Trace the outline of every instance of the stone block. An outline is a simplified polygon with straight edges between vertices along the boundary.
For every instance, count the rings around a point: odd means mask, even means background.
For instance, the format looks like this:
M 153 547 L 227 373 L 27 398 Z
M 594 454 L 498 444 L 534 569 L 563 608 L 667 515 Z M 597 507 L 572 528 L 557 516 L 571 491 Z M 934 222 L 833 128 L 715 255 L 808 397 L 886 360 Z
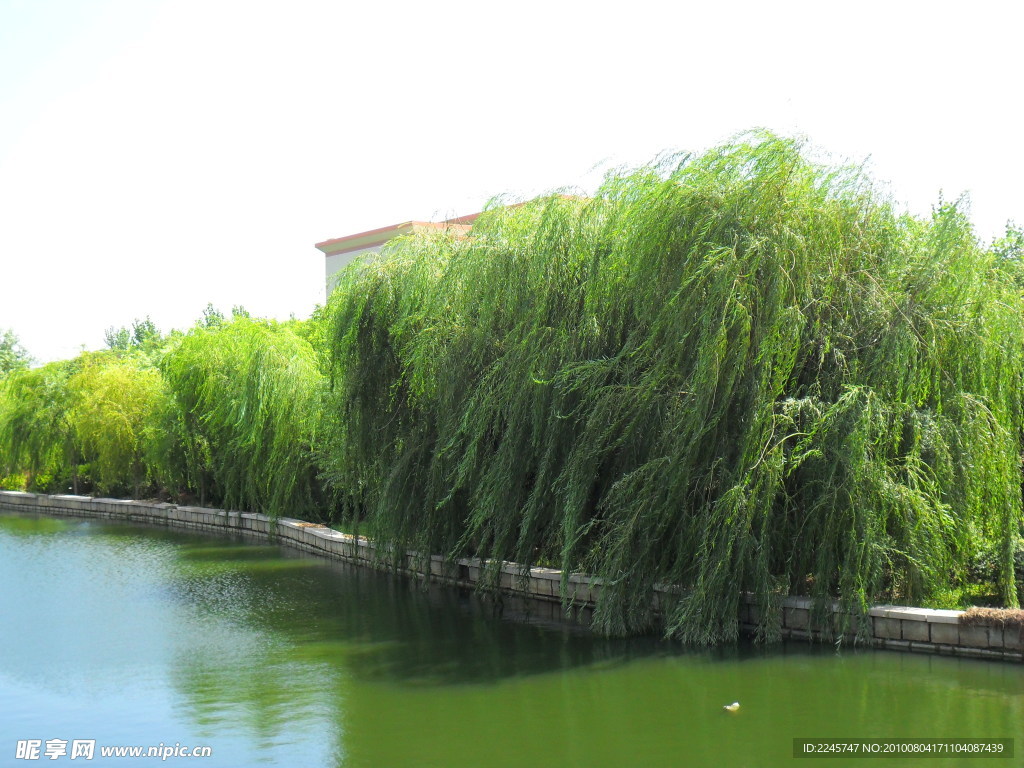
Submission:
M 901 623 L 899 619 L 883 617 L 873 617 L 874 627 L 873 636 L 877 638 L 888 640 L 898 640 L 902 639 Z
M 60 506 L 66 509 L 80 510 L 89 508 L 91 500 L 89 497 L 67 494 L 62 494 L 51 497 L 60 501 Z
M 974 648 L 987 648 L 989 644 L 989 635 L 987 627 L 969 626 L 959 625 L 959 645 Z
M 926 620 L 931 624 L 943 623 L 952 624 L 958 624 L 963 611 L 939 609 L 916 609 L 916 612 L 926 617 Z
M 1013 627 L 1007 627 L 1002 630 L 1003 640 L 1003 647 L 1007 650 L 1021 652 L 1024 648 L 1024 643 L 1022 643 L 1022 629 Z
M 900 619 L 902 634 L 902 639 L 917 642 L 928 642 L 930 638 L 928 623 L 923 621 Z
M 833 631 L 837 636 L 841 633 L 845 633 L 848 635 L 852 635 L 856 633 L 857 621 L 857 617 L 839 612 L 833 613 Z
M 966 646 L 958 646 L 956 650 L 957 655 L 975 658 L 1003 660 L 1003 651 L 991 649 Z
M 987 627 L 988 633 L 988 647 L 1001 650 L 1004 646 L 1004 629 L 1001 627 L 993 627 Z
M 931 643 L 955 646 L 959 644 L 959 625 L 942 622 L 934 623 L 929 621 Z
M 38 495 L 30 492 L 18 491 L 0 491 L 0 502 L 5 500 L 21 504 L 25 503 L 34 504 L 38 504 L 39 500 Z
M 580 584 L 577 580 L 570 579 L 565 588 L 565 596 L 567 600 L 578 602 L 582 602 L 586 600 L 588 596 L 588 590 L 585 584 Z
M 790 607 L 788 606 L 784 608 L 784 626 L 788 629 L 807 630 L 809 618 L 809 609 L 802 607 Z
M 665 595 L 663 592 L 655 590 L 652 596 L 652 608 L 655 613 L 663 613 L 666 604 Z M 741 603 L 741 609 L 746 615 L 746 606 Z M 745 623 L 747 619 L 745 617 L 740 623 Z
M 912 644 L 908 641 L 893 639 L 884 639 L 884 647 L 891 650 L 898 650 L 905 651 L 910 650 Z
M 531 577 L 530 584 L 530 589 L 533 594 L 546 597 L 552 596 L 552 586 L 554 583 L 551 579 Z

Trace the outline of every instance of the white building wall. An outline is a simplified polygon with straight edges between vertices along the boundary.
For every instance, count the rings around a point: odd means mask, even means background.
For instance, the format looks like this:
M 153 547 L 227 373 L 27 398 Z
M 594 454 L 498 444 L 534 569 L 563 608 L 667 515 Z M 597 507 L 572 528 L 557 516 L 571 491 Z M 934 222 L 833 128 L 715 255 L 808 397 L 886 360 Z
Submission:
M 335 275 L 356 259 L 368 255 L 378 253 L 383 246 L 379 245 L 352 251 L 336 254 L 328 255 L 325 260 L 325 275 L 326 293 L 328 298 L 336 285 L 336 280 Z

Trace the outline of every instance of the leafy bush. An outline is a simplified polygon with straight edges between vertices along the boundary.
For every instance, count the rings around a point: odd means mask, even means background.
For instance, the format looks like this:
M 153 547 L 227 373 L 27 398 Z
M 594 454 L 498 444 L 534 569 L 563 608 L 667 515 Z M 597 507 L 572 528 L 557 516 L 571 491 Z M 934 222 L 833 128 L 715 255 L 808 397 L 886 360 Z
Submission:
M 22 491 L 26 490 L 27 484 L 27 476 L 19 473 L 6 476 L 0 476 L 0 490 L 17 491 Z

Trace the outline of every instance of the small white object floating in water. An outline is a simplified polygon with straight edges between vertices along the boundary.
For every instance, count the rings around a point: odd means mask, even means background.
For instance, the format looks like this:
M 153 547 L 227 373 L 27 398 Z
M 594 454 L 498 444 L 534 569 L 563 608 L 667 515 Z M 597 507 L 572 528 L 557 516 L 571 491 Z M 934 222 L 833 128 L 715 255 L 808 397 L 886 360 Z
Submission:
M 732 712 L 737 712 L 740 707 L 739 702 L 733 702 L 732 704 L 726 705 L 722 708 L 727 711 Z

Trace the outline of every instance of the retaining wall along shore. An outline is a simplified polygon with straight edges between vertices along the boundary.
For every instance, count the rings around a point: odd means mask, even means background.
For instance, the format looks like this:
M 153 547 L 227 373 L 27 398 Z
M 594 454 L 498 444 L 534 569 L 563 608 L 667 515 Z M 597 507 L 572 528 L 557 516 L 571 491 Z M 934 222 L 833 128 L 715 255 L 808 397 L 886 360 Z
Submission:
M 383 567 L 374 542 L 318 524 L 287 518 L 278 518 L 276 522 L 261 514 L 154 502 L 0 491 L 0 510 L 134 522 L 216 532 L 240 532 L 332 558 L 369 567 Z M 964 625 L 960 619 L 963 612 L 899 606 L 875 606 L 869 612 L 872 646 L 897 650 L 956 655 L 1022 662 L 1022 629 L 1015 627 Z M 535 567 L 526 571 L 516 563 L 503 563 L 500 575 L 500 588 L 504 593 L 536 600 L 538 618 L 564 619 L 562 574 L 561 570 Z M 461 559 L 453 563 L 438 555 L 427 556 L 407 551 L 401 572 L 435 581 L 469 587 L 477 587 L 484 564 L 475 559 Z M 782 637 L 812 640 L 823 636 L 811 622 L 815 616 L 810 598 L 788 597 L 781 600 Z M 572 602 L 571 617 L 583 621 L 600 595 L 601 580 L 581 574 L 569 574 L 564 587 L 564 596 Z M 758 607 L 751 601 L 741 603 L 739 622 L 744 631 L 753 631 L 758 618 Z M 838 605 L 829 620 L 839 622 Z M 656 603 L 666 593 L 655 594 Z

